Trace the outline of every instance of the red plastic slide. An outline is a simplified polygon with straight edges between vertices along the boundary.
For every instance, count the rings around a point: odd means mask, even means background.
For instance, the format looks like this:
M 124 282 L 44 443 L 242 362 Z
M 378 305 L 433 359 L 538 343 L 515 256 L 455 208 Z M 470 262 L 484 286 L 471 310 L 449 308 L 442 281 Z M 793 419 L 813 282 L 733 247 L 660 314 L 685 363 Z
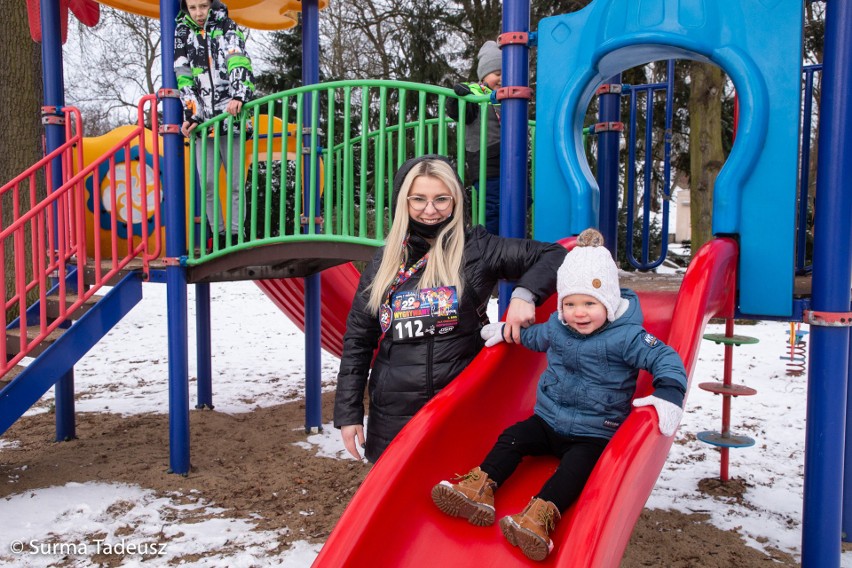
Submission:
M 537 379 L 545 365 L 544 356 L 514 345 L 503 344 L 482 351 L 469 367 L 415 416 L 375 465 L 344 512 L 315 562 L 313 567 L 414 566 L 486 566 L 543 565 L 591 568 L 618 566 L 634 526 L 664 464 L 673 439 L 662 436 L 657 430 L 655 412 L 651 407 L 634 410 L 612 439 L 575 506 L 565 513 L 554 534 L 556 549 L 544 563 L 533 563 L 505 541 L 497 525 L 483 529 L 441 514 L 431 502 L 430 489 L 438 481 L 478 465 L 503 428 L 532 414 Z M 717 239 L 704 246 L 696 255 L 684 279 L 679 294 L 660 292 L 640 293 L 646 328 L 678 350 L 691 376 L 704 326 L 713 315 L 732 316 L 737 250 L 733 239 Z M 520 511 L 556 466 L 555 458 L 526 459 L 513 476 L 501 487 L 496 500 L 497 518 Z M 636 396 L 643 396 L 651 391 L 649 377 L 642 372 Z M 556 308 L 553 297 L 538 313 L 541 322 Z
M 340 357 L 342 352 L 343 335 L 345 331 L 347 317 L 350 310 L 360 276 L 359 272 L 352 263 L 347 263 L 321 271 L 321 346 L 331 354 Z M 260 280 L 256 282 L 260 289 L 304 332 L 304 278 L 299 278 Z

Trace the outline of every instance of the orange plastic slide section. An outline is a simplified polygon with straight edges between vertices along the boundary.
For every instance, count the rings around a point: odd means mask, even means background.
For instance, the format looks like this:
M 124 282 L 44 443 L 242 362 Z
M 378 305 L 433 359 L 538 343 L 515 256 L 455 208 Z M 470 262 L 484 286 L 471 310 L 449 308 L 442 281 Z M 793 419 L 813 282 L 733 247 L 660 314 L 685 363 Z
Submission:
M 505 541 L 497 525 L 483 529 L 441 514 L 430 500 L 430 489 L 439 481 L 477 466 L 505 427 L 532 414 L 537 378 L 545 366 L 544 355 L 513 345 L 502 344 L 482 351 L 469 367 L 415 416 L 375 465 L 344 512 L 315 562 L 313 567 L 414 566 L 444 567 L 542 565 L 591 568 L 618 566 L 634 526 L 664 464 L 673 439 L 660 435 L 657 428 L 655 412 L 651 407 L 635 409 L 614 436 L 592 474 L 577 504 L 565 513 L 554 534 L 555 550 L 544 563 L 533 563 Z M 660 292 L 640 294 L 647 329 L 674 347 L 683 358 L 690 378 L 704 327 L 712 315 L 732 315 L 737 250 L 733 239 L 716 239 L 700 249 L 686 274 L 679 295 Z M 556 466 L 553 458 L 527 459 L 497 493 L 497 518 L 520 511 Z M 644 396 L 651 391 L 649 376 L 642 372 L 636 396 Z M 541 322 L 556 308 L 552 297 L 538 313 Z
M 321 271 L 321 346 L 328 352 L 340 358 L 342 351 L 343 336 L 346 326 L 346 320 L 352 304 L 360 275 L 358 270 L 351 262 Z M 304 332 L 304 278 L 299 278 L 260 280 L 256 282 L 260 289 Z
M 297 24 L 298 16 L 295 12 L 301 11 L 301 0 L 229 0 L 224 3 L 228 6 L 229 16 L 240 25 L 249 28 L 267 30 L 283 30 L 292 28 Z M 153 18 L 159 18 L 160 0 L 97 0 L 100 4 L 105 4 L 120 10 Z M 327 8 L 328 0 L 320 0 L 318 3 L 319 9 Z

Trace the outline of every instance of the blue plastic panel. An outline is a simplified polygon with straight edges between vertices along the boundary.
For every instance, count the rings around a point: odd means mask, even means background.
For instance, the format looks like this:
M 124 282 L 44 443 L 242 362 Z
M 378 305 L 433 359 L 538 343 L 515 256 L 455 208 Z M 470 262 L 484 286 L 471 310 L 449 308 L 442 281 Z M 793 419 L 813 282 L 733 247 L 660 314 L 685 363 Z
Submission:
M 581 134 L 585 112 L 598 86 L 619 72 L 654 61 L 674 58 L 713 62 L 732 78 L 739 97 L 739 120 L 736 143 L 715 183 L 713 233 L 719 235 L 738 235 L 741 243 L 738 311 L 755 315 L 790 316 L 793 308 L 794 244 L 801 64 L 802 2 L 791 0 L 597 0 L 579 12 L 543 19 L 538 30 L 538 83 L 536 93 L 536 238 L 553 241 L 598 224 L 598 188 L 584 156 Z

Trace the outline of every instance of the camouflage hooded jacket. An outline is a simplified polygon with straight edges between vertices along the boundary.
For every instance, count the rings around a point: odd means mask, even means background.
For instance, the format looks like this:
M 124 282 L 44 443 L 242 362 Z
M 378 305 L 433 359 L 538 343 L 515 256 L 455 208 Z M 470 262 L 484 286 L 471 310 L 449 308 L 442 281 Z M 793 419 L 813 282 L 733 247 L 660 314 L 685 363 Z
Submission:
M 181 10 L 176 18 L 174 66 L 180 97 L 184 107 L 184 120 L 199 123 L 206 121 L 224 112 L 229 100 L 236 99 L 246 103 L 251 98 L 254 88 L 251 62 L 245 50 L 245 35 L 229 17 L 227 7 L 218 0 L 213 0 L 204 27 L 199 27 L 188 13 L 185 0 L 181 0 Z M 223 132 L 227 122 L 223 122 Z M 239 123 L 235 121 L 235 130 Z

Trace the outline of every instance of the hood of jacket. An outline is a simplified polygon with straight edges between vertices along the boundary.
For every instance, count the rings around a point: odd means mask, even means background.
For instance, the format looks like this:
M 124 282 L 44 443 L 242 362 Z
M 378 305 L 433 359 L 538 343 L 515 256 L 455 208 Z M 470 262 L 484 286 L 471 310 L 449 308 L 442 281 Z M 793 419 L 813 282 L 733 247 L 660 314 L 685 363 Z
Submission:
M 228 7 L 219 0 L 212 0 L 207 19 L 207 21 L 219 21 L 229 18 Z M 176 19 L 178 23 L 182 22 L 194 28 L 201 28 L 195 22 L 189 14 L 187 6 L 187 0 L 180 0 L 180 10 Z
M 402 184 L 406 176 L 415 165 L 426 160 L 438 160 L 443 161 L 450 165 L 455 173 L 456 171 L 454 164 L 445 156 L 437 154 L 427 154 L 422 156 L 410 159 L 403 163 L 394 175 L 393 184 L 393 189 L 391 201 L 391 212 L 395 212 Z M 462 194 L 464 202 L 461 204 L 464 215 L 464 226 L 470 226 L 470 207 L 467 193 L 464 189 L 464 184 L 456 172 L 456 177 L 462 190 Z

